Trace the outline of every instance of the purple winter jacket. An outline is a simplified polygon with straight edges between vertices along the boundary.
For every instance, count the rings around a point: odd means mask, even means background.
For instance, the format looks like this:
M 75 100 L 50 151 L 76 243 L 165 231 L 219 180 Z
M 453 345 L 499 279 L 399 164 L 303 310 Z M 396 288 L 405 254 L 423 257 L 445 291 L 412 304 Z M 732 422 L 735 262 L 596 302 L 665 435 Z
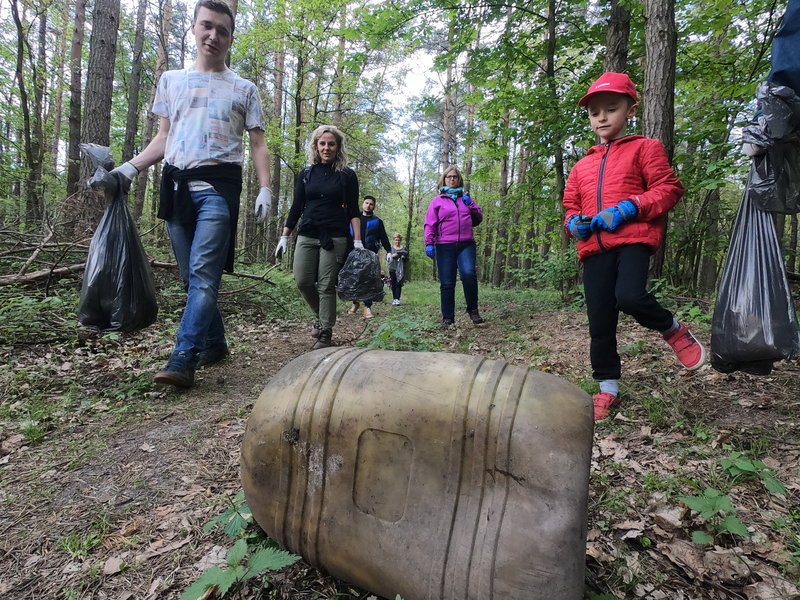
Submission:
M 482 222 L 482 211 L 473 198 L 470 206 L 465 206 L 460 196 L 455 201 L 448 196 L 442 194 L 431 199 L 426 215 L 424 225 L 424 239 L 426 245 L 435 244 L 442 244 L 474 241 L 473 228 Z

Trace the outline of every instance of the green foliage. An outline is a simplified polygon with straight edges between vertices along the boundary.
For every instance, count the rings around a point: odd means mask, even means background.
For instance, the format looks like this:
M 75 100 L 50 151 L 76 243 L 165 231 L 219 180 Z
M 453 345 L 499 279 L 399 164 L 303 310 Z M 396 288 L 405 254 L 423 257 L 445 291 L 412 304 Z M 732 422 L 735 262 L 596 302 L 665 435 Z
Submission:
M 710 324 L 711 322 L 712 314 L 701 307 L 694 304 L 691 304 L 682 306 L 676 310 L 675 314 L 678 319 L 683 322 L 700 323 Z
M 62 550 L 66 552 L 74 559 L 79 559 L 87 557 L 91 551 L 101 543 L 105 537 L 109 529 L 109 523 L 103 514 L 91 524 L 87 531 L 81 533 L 75 532 L 69 534 L 59 539 L 56 545 Z
M 211 519 L 203 528 L 204 532 L 208 532 L 221 525 L 225 534 L 229 537 L 235 539 L 241 536 L 246 530 L 250 526 L 254 523 L 252 513 L 247 505 L 243 491 L 239 491 L 233 498 L 226 497 L 227 507 L 221 514 Z
M 248 581 L 257 577 L 266 572 L 280 570 L 296 562 L 300 558 L 276 547 L 275 543 L 264 535 L 262 531 L 256 526 L 251 512 L 246 502 L 243 491 L 239 491 L 233 498 L 226 497 L 227 507 L 222 513 L 209 521 L 203 529 L 207 532 L 221 525 L 225 534 L 236 541 L 228 551 L 225 566 L 211 566 L 202 576 L 182 593 L 179 600 L 196 600 L 206 594 L 209 588 L 215 588 L 217 596 L 223 599 L 231 591 L 239 588 Z
M 77 303 L 77 295 L 74 291 L 61 290 L 59 295 L 46 295 L 12 286 L 0 287 L 0 346 L 33 343 L 42 339 L 42 332 L 47 332 L 47 337 L 62 340 L 75 337 L 76 323 L 73 311 Z
M 209 588 L 214 587 L 219 597 L 224 599 L 233 586 L 242 584 L 251 579 L 256 577 L 265 572 L 279 570 L 296 562 L 300 558 L 285 551 L 273 548 L 264 548 L 253 551 L 245 539 L 239 539 L 228 552 L 225 566 L 214 566 L 209 569 L 193 584 L 182 593 L 179 600 L 196 600 L 203 596 Z
M 420 322 L 411 317 L 404 317 L 397 320 L 388 320 L 381 324 L 366 342 L 367 347 L 386 350 L 403 351 L 434 351 L 437 347 L 436 341 L 429 335 L 425 335 L 426 330 L 430 329 L 432 324 L 428 322 Z
M 748 458 L 741 452 L 734 452 L 728 457 L 720 460 L 721 466 L 728 475 L 735 480 L 748 477 L 759 479 L 767 490 L 774 494 L 783 495 L 787 495 L 787 489 L 775 477 L 773 473 L 762 461 Z
M 736 535 L 742 537 L 751 537 L 746 527 L 735 515 L 735 510 L 732 504 L 730 497 L 713 488 L 705 488 L 700 496 L 679 496 L 678 500 L 682 502 L 688 507 L 698 513 L 705 526 L 705 531 L 697 530 L 692 532 L 692 539 L 694 543 L 701 545 L 707 545 L 712 543 L 717 535 L 724 534 Z

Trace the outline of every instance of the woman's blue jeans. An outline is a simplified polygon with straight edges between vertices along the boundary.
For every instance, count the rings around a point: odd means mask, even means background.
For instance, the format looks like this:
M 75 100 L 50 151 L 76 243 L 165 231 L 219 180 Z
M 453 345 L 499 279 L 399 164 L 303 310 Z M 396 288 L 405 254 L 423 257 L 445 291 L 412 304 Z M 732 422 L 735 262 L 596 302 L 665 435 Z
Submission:
M 167 228 L 181 276 L 187 291 L 186 306 L 179 326 L 174 353 L 184 352 L 189 359 L 195 359 L 202 350 L 226 343 L 224 325 L 217 301 L 220 284 L 230 241 L 230 211 L 225 198 L 212 189 L 189 192 L 196 214 L 196 222 L 190 225 L 167 220 Z
M 466 304 L 467 312 L 478 309 L 478 284 L 476 272 L 476 245 L 474 241 L 435 245 L 435 254 L 440 284 L 440 299 L 442 318 L 455 321 L 455 288 L 457 271 L 461 278 Z

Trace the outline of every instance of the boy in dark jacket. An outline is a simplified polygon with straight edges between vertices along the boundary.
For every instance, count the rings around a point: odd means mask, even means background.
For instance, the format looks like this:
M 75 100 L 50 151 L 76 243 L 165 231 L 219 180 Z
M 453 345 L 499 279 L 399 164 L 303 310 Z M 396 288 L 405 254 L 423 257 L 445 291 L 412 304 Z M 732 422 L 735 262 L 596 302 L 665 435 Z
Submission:
M 695 370 L 705 362 L 705 350 L 686 326 L 679 323 L 647 289 L 649 258 L 663 242 L 666 215 L 682 197 L 684 189 L 670 166 L 662 143 L 655 139 L 626 134 L 627 120 L 635 115 L 637 104 L 637 91 L 627 74 L 607 72 L 591 85 L 579 104 L 586 107 L 592 129 L 602 141 L 574 166 L 567 181 L 563 203 L 566 209 L 565 226 L 569 234 L 578 240 L 578 253 L 584 269 L 583 278 L 591 341 L 590 356 L 594 379 L 599 381 L 600 392 L 594 396 L 594 419 L 601 420 L 607 418 L 612 407 L 618 405 L 621 362 L 617 349 L 616 330 L 620 311 L 630 315 L 643 326 L 660 332 L 686 369 Z
M 362 211 L 360 216 L 361 224 L 361 238 L 365 248 L 377 254 L 382 246 L 387 253 L 392 249 L 387 235 L 383 221 L 373 213 L 377 204 L 375 197 L 370 195 L 365 195 L 362 204 Z M 364 302 L 363 316 L 368 319 L 373 317 L 371 312 L 372 300 L 368 300 Z M 359 302 L 354 302 L 349 312 L 354 314 L 359 307 Z

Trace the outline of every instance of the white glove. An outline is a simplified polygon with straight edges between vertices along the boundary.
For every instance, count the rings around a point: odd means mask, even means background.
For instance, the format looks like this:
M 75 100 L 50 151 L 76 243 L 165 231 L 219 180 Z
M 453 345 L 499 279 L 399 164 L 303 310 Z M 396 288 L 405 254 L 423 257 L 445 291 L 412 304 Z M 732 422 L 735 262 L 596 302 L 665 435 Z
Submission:
M 363 242 L 360 240 L 354 240 L 354 248 L 360 249 L 364 249 Z
M 260 223 L 264 221 L 269 213 L 272 205 L 271 192 L 270 188 L 264 185 L 260 190 L 255 202 L 255 211 L 256 223 Z
M 115 173 L 119 174 L 122 179 L 122 184 L 123 192 L 127 194 L 131 186 L 133 179 L 138 176 L 139 170 L 133 164 L 128 161 L 110 171 L 108 175 Z
M 289 236 L 281 236 L 276 246 L 275 255 L 278 260 L 280 260 L 283 254 L 283 253 L 287 251 L 288 247 Z

